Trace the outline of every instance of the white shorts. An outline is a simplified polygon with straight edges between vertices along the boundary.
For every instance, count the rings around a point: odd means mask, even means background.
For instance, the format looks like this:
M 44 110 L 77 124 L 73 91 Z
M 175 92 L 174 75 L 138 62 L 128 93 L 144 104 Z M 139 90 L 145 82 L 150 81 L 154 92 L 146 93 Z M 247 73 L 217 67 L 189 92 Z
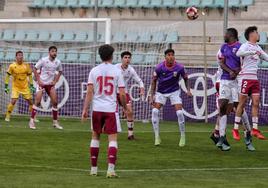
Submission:
M 238 85 L 237 80 L 221 80 L 220 83 L 219 95 L 219 99 L 228 99 L 229 101 L 229 103 L 238 102 L 238 96 L 239 94 L 238 89 Z
M 156 93 L 155 98 L 155 102 L 163 105 L 167 104 L 166 103 L 168 97 L 172 105 L 178 104 L 182 104 L 182 101 L 180 96 L 181 94 L 181 90 L 176 90 L 178 91 L 175 91 L 171 93 L 164 94 L 157 92 Z

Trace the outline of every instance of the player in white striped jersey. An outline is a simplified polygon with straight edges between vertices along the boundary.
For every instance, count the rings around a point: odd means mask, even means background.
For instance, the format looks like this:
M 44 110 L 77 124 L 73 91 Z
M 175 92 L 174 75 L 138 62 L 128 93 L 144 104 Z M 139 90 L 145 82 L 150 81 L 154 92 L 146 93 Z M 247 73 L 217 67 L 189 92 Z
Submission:
M 140 94 L 143 99 L 144 95 L 144 84 L 143 82 L 136 72 L 134 68 L 130 65 L 131 61 L 132 54 L 128 51 L 125 51 L 121 53 L 121 57 L 122 63 L 120 63 L 116 64 L 117 67 L 121 72 L 123 76 L 125 84 L 125 88 L 127 103 L 128 113 L 124 112 L 125 113 L 127 118 L 128 134 L 128 138 L 129 140 L 133 140 L 134 138 L 133 130 L 134 126 L 134 120 L 132 106 L 130 97 L 129 92 L 128 85 L 130 80 L 133 79 L 139 84 L 140 90 Z
M 93 108 L 91 124 L 92 132 L 92 137 L 90 146 L 91 164 L 91 169 L 90 174 L 95 176 L 97 173 L 97 160 L 98 160 L 100 137 L 101 133 L 105 133 L 108 134 L 108 164 L 107 177 L 110 178 L 117 177 L 115 171 L 115 167 L 117 156 L 118 147 L 117 140 L 117 133 L 121 131 L 120 125 L 119 118 L 116 114 L 117 103 L 116 99 L 117 99 L 116 95 L 117 89 L 119 90 L 120 98 L 122 104 L 125 111 L 127 111 L 125 92 L 124 88 L 125 86 L 122 74 L 115 65 L 112 65 L 113 56 L 114 48 L 109 45 L 102 45 L 99 49 L 99 54 L 103 62 L 99 65 L 95 67 L 91 70 L 89 74 L 87 90 L 86 97 L 84 103 L 82 117 L 82 121 L 88 117 L 88 111 L 90 103 L 92 102 L 92 110 Z
M 38 84 L 37 91 L 35 97 L 35 101 L 31 115 L 31 118 L 29 123 L 29 127 L 32 129 L 36 129 L 34 122 L 35 117 L 37 112 L 37 107 L 40 106 L 41 100 L 42 100 L 43 92 L 46 92 L 49 96 L 51 100 L 52 106 L 53 123 L 53 127 L 59 129 L 64 129 L 59 125 L 58 120 L 57 96 L 57 95 L 55 87 L 56 84 L 59 80 L 62 73 L 62 68 L 61 61 L 55 57 L 57 57 L 57 47 L 55 46 L 50 46 L 49 49 L 49 56 L 43 58 L 38 61 L 34 67 L 34 74 Z
M 251 132 L 252 135 L 260 139 L 266 139 L 261 133 L 258 128 L 258 115 L 260 96 L 260 83 L 257 76 L 258 64 L 263 60 L 268 61 L 268 56 L 257 43 L 259 40 L 259 35 L 256 26 L 250 26 L 245 31 L 245 37 L 247 40 L 247 42 L 243 44 L 237 52 L 237 56 L 241 57 L 242 62 L 242 66 L 239 75 L 239 83 L 240 89 L 239 104 L 237 108 L 235 120 L 234 129 L 238 129 L 239 125 L 241 121 L 241 116 L 246 103 L 248 97 L 251 97 L 252 101 L 252 118 L 253 128 Z

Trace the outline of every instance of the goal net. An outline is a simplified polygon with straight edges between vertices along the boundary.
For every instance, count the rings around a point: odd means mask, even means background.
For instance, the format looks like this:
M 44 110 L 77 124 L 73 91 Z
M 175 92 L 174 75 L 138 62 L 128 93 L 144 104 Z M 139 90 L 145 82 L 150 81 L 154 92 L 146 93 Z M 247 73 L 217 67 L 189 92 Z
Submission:
M 130 93 L 134 110 L 134 118 L 138 120 L 150 120 L 151 116 L 151 106 L 148 100 L 151 80 L 155 66 L 164 59 L 164 51 L 170 47 L 175 48 L 177 60 L 187 66 L 194 64 L 191 62 L 199 62 L 199 68 L 187 67 L 190 78 L 191 88 L 194 88 L 195 98 L 190 98 L 186 96 L 184 82 L 181 80 L 183 102 L 185 113 L 187 118 L 200 120 L 204 119 L 204 85 L 204 68 L 202 58 L 195 59 L 196 54 L 202 56 L 202 38 L 192 37 L 190 41 L 180 41 L 180 32 L 189 33 L 192 27 L 185 27 L 185 24 L 179 23 L 170 23 L 144 25 L 124 24 L 126 22 L 110 22 L 110 19 L 44 19 L 40 21 L 35 19 L 23 21 L 11 20 L 0 21 L 0 30 L 1 34 L 0 47 L 1 71 L 0 84 L 1 114 L 5 114 L 7 105 L 10 101 L 10 94 L 4 94 L 4 81 L 5 73 L 10 63 L 14 62 L 16 50 L 23 50 L 25 61 L 34 64 L 41 58 L 48 55 L 48 47 L 55 44 L 58 48 L 58 58 L 63 62 L 63 75 L 57 84 L 56 88 L 58 95 L 58 104 L 60 116 L 71 117 L 80 117 L 86 90 L 88 75 L 92 67 L 101 62 L 100 58 L 97 53 L 98 47 L 105 43 L 109 43 L 115 48 L 114 59 L 113 63 L 120 63 L 121 59 L 120 55 L 122 51 L 129 50 L 132 54 L 132 65 L 145 84 L 145 100 L 139 96 L 139 87 L 133 80 L 129 83 Z M 212 78 L 209 81 L 209 113 L 211 117 L 215 116 L 215 99 Z M 29 115 L 27 102 L 20 98 L 17 103 L 13 113 L 17 115 Z M 51 106 L 49 97 L 45 95 L 42 100 L 39 115 L 50 116 Z M 161 111 L 161 119 L 172 120 L 176 115 L 169 102 Z M 216 68 L 209 70 L 209 74 L 215 74 Z M 93 28 L 97 28 L 95 33 Z M 97 23 L 97 27 L 93 24 Z

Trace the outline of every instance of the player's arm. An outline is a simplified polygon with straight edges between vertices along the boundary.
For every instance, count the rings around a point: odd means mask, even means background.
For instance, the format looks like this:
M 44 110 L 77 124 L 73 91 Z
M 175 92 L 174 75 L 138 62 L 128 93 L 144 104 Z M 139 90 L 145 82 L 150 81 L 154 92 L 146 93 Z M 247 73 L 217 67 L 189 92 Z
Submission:
M 12 74 L 12 66 L 9 66 L 9 67 L 6 73 L 5 80 L 5 93 L 9 93 L 9 91 L 10 91 L 8 86 L 10 77 Z
M 35 91 L 35 89 L 33 85 L 32 69 L 31 69 L 29 64 L 27 65 L 28 67 L 28 73 L 27 74 L 29 79 L 30 89 L 33 94 Z
M 268 54 L 264 51 L 262 49 L 258 52 L 260 52 L 260 55 L 259 55 L 262 60 L 268 61 Z
M 83 122 L 86 118 L 87 120 L 88 115 L 88 111 L 91 101 L 92 103 L 93 93 L 93 84 L 91 83 L 89 83 L 87 87 L 87 90 L 85 99 L 83 107 L 82 118 L 81 118 Z
M 39 86 L 43 87 L 43 85 L 44 85 L 40 79 L 40 71 L 42 67 L 42 64 L 43 62 L 41 58 L 36 64 L 34 67 L 33 72 L 37 82 Z
M 128 112 L 128 110 L 126 102 L 126 98 L 125 87 L 125 83 L 123 77 L 123 76 L 120 71 L 118 74 L 118 78 L 117 82 L 118 80 L 117 86 L 118 84 L 119 97 L 120 101 L 125 112 Z
M 253 55 L 257 54 L 257 51 L 250 51 L 248 50 L 246 45 L 244 44 L 242 44 L 236 53 L 236 56 L 241 57 L 250 56 L 248 55 Z
M 150 97 L 150 103 L 153 104 L 154 103 L 154 99 L 156 90 L 157 81 L 158 79 L 157 74 L 158 73 L 154 72 L 151 84 Z
M 187 91 L 187 95 L 190 96 L 192 96 L 192 94 L 190 90 L 190 84 L 189 80 L 188 75 L 186 72 L 185 68 L 183 68 L 181 74 L 183 78 Z
M 140 93 L 143 97 L 144 95 L 144 84 L 142 80 L 138 75 L 134 69 L 132 69 L 132 75 L 134 80 L 139 84 L 140 89 Z
M 226 65 L 225 60 L 225 59 L 223 56 L 220 60 L 220 67 L 224 70 L 230 74 L 231 78 L 235 78 L 236 77 L 236 73 Z
M 56 76 L 55 76 L 53 81 L 52 84 L 53 85 L 54 85 L 59 81 L 60 77 L 62 74 L 62 70 L 63 70 L 61 62 L 58 67 L 56 72 Z

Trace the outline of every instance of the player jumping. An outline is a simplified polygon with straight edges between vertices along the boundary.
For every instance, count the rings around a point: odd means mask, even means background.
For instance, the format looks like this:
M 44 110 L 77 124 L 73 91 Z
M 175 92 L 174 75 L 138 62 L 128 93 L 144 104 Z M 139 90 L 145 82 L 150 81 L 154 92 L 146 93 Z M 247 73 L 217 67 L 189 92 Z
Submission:
M 24 62 L 23 59 L 23 52 L 21 51 L 17 51 L 15 57 L 16 55 L 16 61 L 9 65 L 6 76 L 5 81 L 5 93 L 9 93 L 9 89 L 8 85 L 10 76 L 12 76 L 12 84 L 11 97 L 11 101 L 8 105 L 6 114 L 5 121 L 9 122 L 11 114 L 19 96 L 21 94 L 24 99 L 28 102 L 29 106 L 29 111 L 32 112 L 32 108 L 33 104 L 32 99 L 32 95 L 35 91 L 35 89 L 33 85 L 32 72 L 32 71 L 29 64 Z
M 258 65 L 262 59 L 268 62 L 268 56 L 257 43 L 259 40 L 259 35 L 256 26 L 250 26 L 245 31 L 245 37 L 247 40 L 247 42 L 243 44 L 237 52 L 236 55 L 242 59 L 242 68 L 239 74 L 239 84 L 240 88 L 239 102 L 236 113 L 235 119 L 234 130 L 237 130 L 234 135 L 235 140 L 237 136 L 239 136 L 238 128 L 241 121 L 241 117 L 243 112 L 243 108 L 245 107 L 248 97 L 251 97 L 252 101 L 252 120 L 253 126 L 251 134 L 259 139 L 265 139 L 265 138 L 258 129 L 258 114 L 260 99 L 260 83 L 257 76 Z
M 128 134 L 128 139 L 133 141 L 134 137 L 133 131 L 134 127 L 134 121 L 132 107 L 131 101 L 128 89 L 128 82 L 132 79 L 133 79 L 139 84 L 140 90 L 140 94 L 143 98 L 144 96 L 144 85 L 141 79 L 136 72 L 134 68 L 130 65 L 132 55 L 129 51 L 125 51 L 121 53 L 121 57 L 122 63 L 120 63 L 116 64 L 116 65 L 122 73 L 124 79 L 125 85 L 126 99 L 128 111 L 128 113 L 124 112 L 126 114 L 127 118 Z M 119 102 L 120 105 L 120 100 L 118 100 Z M 118 97 L 119 99 L 119 94 Z
M 123 77 L 120 71 L 116 66 L 112 64 L 114 48 L 109 45 L 104 45 L 99 48 L 99 54 L 102 60 L 102 63 L 91 70 L 89 74 L 87 90 L 86 97 L 84 103 L 82 115 L 82 120 L 85 120 L 88 116 L 88 109 L 91 102 L 93 111 L 92 114 L 91 126 L 92 130 L 92 137 L 90 146 L 91 162 L 91 169 L 90 174 L 96 177 L 97 173 L 97 163 L 99 151 L 100 135 L 102 133 L 107 133 L 109 142 L 108 147 L 108 164 L 107 177 L 110 178 L 117 177 L 115 170 L 115 166 L 117 158 L 118 147 L 117 140 L 117 133 L 121 131 L 119 116 L 116 115 L 117 101 L 116 92 L 118 88 L 120 100 L 124 110 L 128 112 L 126 103 L 125 88 Z
M 183 113 L 182 108 L 182 101 L 180 96 L 181 92 L 179 84 L 179 81 L 181 77 L 183 78 L 187 89 L 187 95 L 192 96 L 189 85 L 188 78 L 183 65 L 179 64 L 175 59 L 175 51 L 172 49 L 167 49 L 165 52 L 165 60 L 156 66 L 151 86 L 151 95 L 150 100 L 153 105 L 152 114 L 152 123 L 155 136 L 155 146 L 160 145 L 161 141 L 159 134 L 159 111 L 163 105 L 165 105 L 167 98 L 169 98 L 172 105 L 174 105 L 178 119 L 179 128 L 181 135 L 179 145 L 182 148 L 185 144 L 185 122 Z M 156 90 L 156 85 L 157 86 L 157 93 Z
M 43 94 L 43 92 L 46 92 L 50 98 L 51 99 L 52 107 L 53 123 L 53 127 L 57 129 L 63 129 L 63 127 L 59 125 L 58 120 L 58 110 L 57 95 L 55 87 L 56 84 L 59 80 L 62 73 L 62 68 L 61 61 L 55 57 L 57 57 L 57 50 L 56 46 L 50 46 L 49 49 L 49 54 L 48 56 L 43 58 L 38 61 L 34 68 L 34 74 L 38 84 L 37 91 L 35 97 L 35 101 L 32 112 L 29 124 L 30 129 L 36 129 L 36 127 L 34 121 L 37 111 L 37 107 L 41 106 L 40 105 Z

